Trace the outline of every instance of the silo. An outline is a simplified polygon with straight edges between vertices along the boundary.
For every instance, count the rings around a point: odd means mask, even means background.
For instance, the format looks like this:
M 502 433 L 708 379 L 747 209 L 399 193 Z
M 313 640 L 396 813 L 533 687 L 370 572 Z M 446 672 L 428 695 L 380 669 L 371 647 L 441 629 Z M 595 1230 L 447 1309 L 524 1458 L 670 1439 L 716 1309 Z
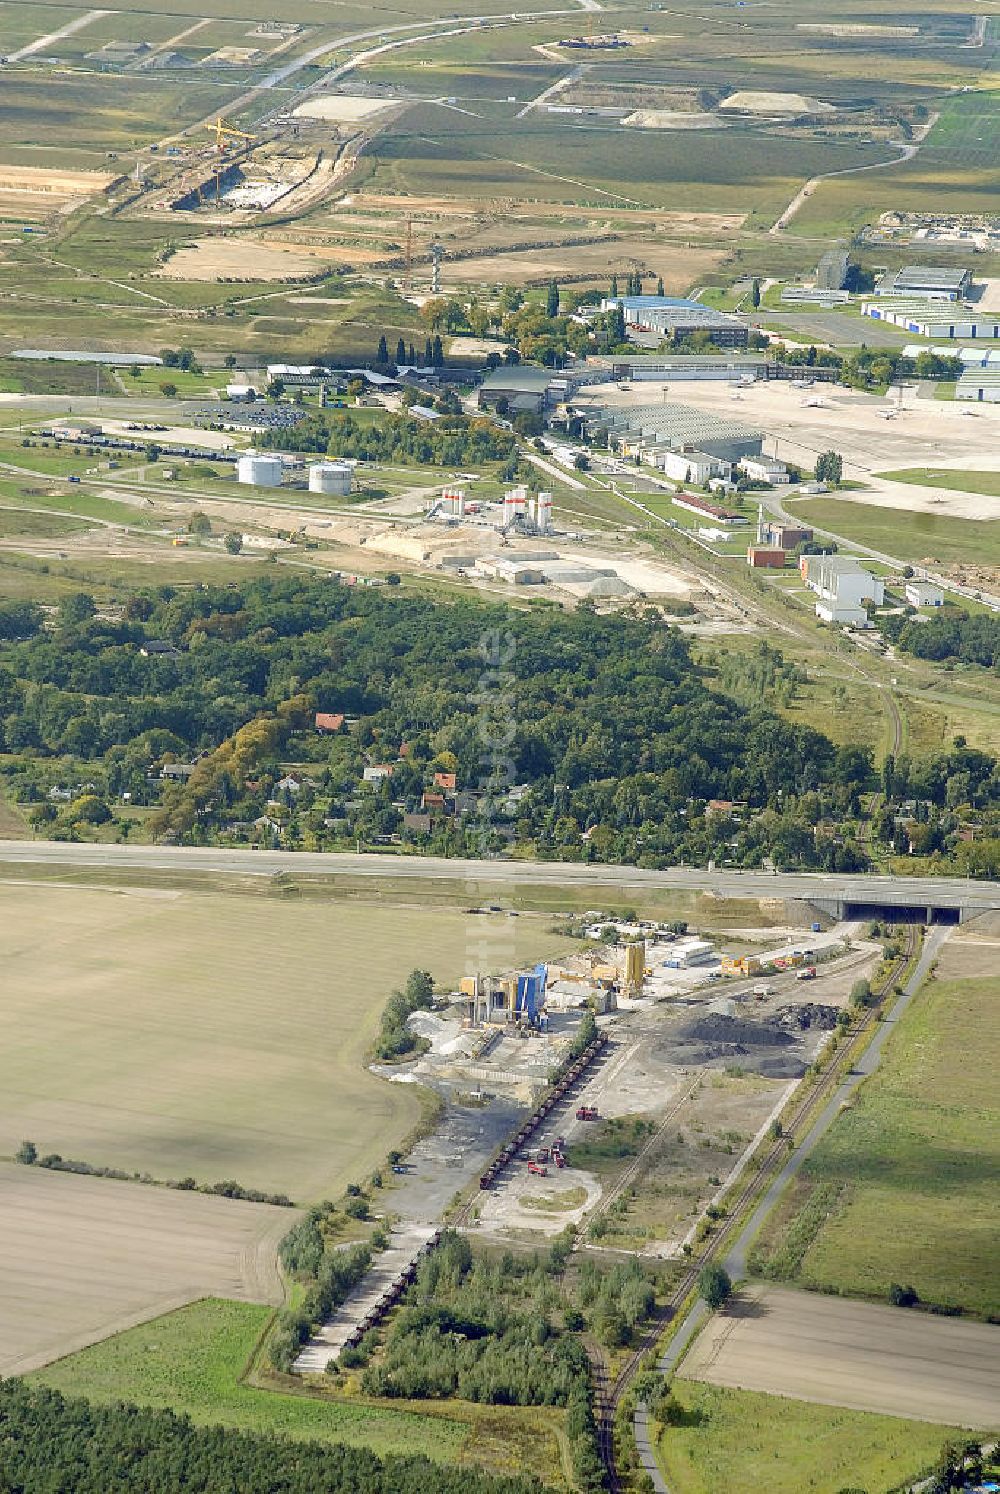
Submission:
M 237 480 L 243 484 L 264 487 L 276 487 L 282 484 L 283 465 L 280 456 L 258 454 L 250 452 L 240 457 L 237 463 Z
M 552 494 L 548 492 L 539 492 L 536 505 L 536 526 L 539 533 L 543 534 L 552 533 Z
M 310 464 L 308 476 L 308 490 L 313 493 L 331 496 L 348 496 L 352 491 L 353 471 L 349 464 L 332 462 Z

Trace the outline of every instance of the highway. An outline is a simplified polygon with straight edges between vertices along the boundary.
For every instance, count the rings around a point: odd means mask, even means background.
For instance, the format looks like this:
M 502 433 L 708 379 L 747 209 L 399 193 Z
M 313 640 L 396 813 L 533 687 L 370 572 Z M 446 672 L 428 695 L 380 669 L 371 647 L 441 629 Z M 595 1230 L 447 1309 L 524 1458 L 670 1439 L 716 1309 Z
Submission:
M 278 873 L 404 881 L 444 881 L 465 883 L 470 899 L 502 900 L 503 891 L 538 886 L 624 890 L 678 890 L 709 893 L 724 897 L 819 901 L 842 900 L 853 903 L 958 909 L 971 913 L 1000 909 L 1000 883 L 956 878 L 898 877 L 867 875 L 835 876 L 819 873 L 780 873 L 676 867 L 662 870 L 594 863 L 471 860 L 379 854 L 261 851 L 244 849 L 90 844 L 62 842 L 0 840 L 0 864 L 31 864 L 78 869 L 190 872 L 270 877 Z

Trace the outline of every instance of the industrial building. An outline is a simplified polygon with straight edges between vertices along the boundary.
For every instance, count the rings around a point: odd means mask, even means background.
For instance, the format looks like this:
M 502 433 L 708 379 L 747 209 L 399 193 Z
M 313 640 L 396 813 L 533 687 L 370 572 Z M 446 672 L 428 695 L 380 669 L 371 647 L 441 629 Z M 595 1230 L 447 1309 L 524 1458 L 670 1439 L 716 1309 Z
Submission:
M 800 570 L 807 586 L 817 594 L 816 615 L 823 621 L 841 625 L 866 626 L 868 621 L 864 603 L 880 605 L 884 599 L 884 581 L 867 570 L 854 560 L 834 555 L 811 555 L 801 557 Z
M 1000 366 L 992 366 L 988 368 L 966 370 L 960 377 L 956 385 L 955 398 L 960 400 L 993 403 L 1000 403 Z
M 911 266 L 899 270 L 892 277 L 886 276 L 878 283 L 877 292 L 883 296 L 923 297 L 930 300 L 947 301 L 960 301 L 967 295 L 972 283 L 971 270 L 936 266 Z
M 950 340 L 966 338 L 1000 339 L 1000 312 L 974 312 L 970 309 L 950 310 L 942 302 L 924 298 L 920 300 L 881 301 L 865 300 L 862 304 L 863 315 L 924 337 Z
M 935 608 L 943 606 L 944 602 L 944 592 L 942 588 L 934 583 L 920 580 L 910 580 L 905 584 L 904 593 L 907 603 L 916 608 L 930 607 Z
M 502 977 L 479 974 L 462 978 L 460 990 L 467 1003 L 467 1019 L 474 1027 L 485 1024 L 526 1022 L 534 1027 L 542 1020 L 548 976 L 546 964 L 539 963 L 530 971 Z
M 283 464 L 280 456 L 259 454 L 248 452 L 240 457 L 236 463 L 238 483 L 259 487 L 277 487 L 281 485 L 283 473 Z
M 490 371 L 479 388 L 478 402 L 481 409 L 506 409 L 513 414 L 525 412 L 540 414 L 571 397 L 579 381 L 572 376 L 543 369 L 515 365 Z
M 786 552 L 794 550 L 801 544 L 810 542 L 813 537 L 813 530 L 805 526 L 789 524 L 766 518 L 761 513 L 758 523 L 758 543 L 765 546 L 774 546 Z
M 609 436 L 616 438 L 625 454 L 637 454 L 653 465 L 659 465 L 657 454 L 667 450 L 704 453 L 730 463 L 762 453 L 763 433 L 744 425 L 683 404 L 670 402 L 632 406 L 610 405 L 596 402 L 588 407 L 577 406 L 590 431 L 608 430 Z
M 787 553 L 783 548 L 766 545 L 754 544 L 747 547 L 747 565 L 753 569 L 784 569 Z
M 819 261 L 815 278 L 815 286 L 817 290 L 828 291 L 841 291 L 845 288 L 848 276 L 849 262 L 848 252 L 840 248 L 835 248 L 826 252 Z
M 748 344 L 748 326 L 738 318 L 730 314 L 717 311 L 698 302 L 681 298 L 650 296 L 610 297 L 601 303 L 603 312 L 621 308 L 627 329 L 656 334 L 662 339 L 676 343 L 696 333 L 704 333 L 716 345 L 722 347 L 746 348 Z

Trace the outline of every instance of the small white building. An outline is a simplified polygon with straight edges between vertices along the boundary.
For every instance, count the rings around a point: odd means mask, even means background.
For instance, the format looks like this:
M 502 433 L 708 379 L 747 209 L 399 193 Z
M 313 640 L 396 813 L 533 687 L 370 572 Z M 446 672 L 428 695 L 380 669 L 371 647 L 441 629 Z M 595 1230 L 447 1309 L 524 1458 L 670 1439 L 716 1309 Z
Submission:
M 772 486 L 787 484 L 791 481 L 787 468 L 781 461 L 763 456 L 743 457 L 737 465 L 749 479 L 767 483 Z
M 852 603 L 840 603 L 829 600 L 819 600 L 815 606 L 816 616 L 822 621 L 835 625 L 859 627 L 866 627 L 870 625 L 865 609 Z
M 674 481 L 702 486 L 716 476 L 727 476 L 730 469 L 728 464 L 706 453 L 693 449 L 678 451 L 664 449 L 653 453 L 652 465 L 662 471 L 669 478 Z
M 944 606 L 944 592 L 941 587 L 931 582 L 919 580 L 911 580 L 906 583 L 904 590 L 905 599 L 912 606 L 916 608 L 929 607 L 934 608 Z
M 691 938 L 679 940 L 671 946 L 664 963 L 667 969 L 683 969 L 712 962 L 717 958 L 713 945 L 707 941 Z
M 233 402 L 249 402 L 255 400 L 258 396 L 258 391 L 254 386 L 247 383 L 231 383 L 226 386 L 226 399 Z

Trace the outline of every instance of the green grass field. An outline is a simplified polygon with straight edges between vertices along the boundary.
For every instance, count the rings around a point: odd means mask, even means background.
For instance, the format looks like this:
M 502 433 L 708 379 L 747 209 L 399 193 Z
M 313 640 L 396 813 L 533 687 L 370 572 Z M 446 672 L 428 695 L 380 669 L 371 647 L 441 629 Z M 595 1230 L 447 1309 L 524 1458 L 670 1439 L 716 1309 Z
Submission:
M 762 1252 L 767 1259 L 786 1241 L 785 1263 L 800 1286 L 886 1300 L 890 1283 L 912 1284 L 923 1301 L 984 1316 L 1000 1314 L 1000 1278 L 995 1267 L 998 1214 L 996 1180 L 1000 1166 L 1000 1133 L 995 1120 L 995 1070 L 1000 1051 L 1000 1031 L 994 1019 L 1000 981 L 988 973 L 994 947 L 956 937 L 940 958 L 943 978 L 931 981 L 890 1039 L 882 1066 L 828 1134 L 808 1164 L 791 1200 L 766 1227 Z
M 817 498 L 791 500 L 790 508 L 807 522 L 907 562 L 933 559 L 942 563 L 961 562 L 1000 565 L 1000 526 L 991 521 L 975 521 L 916 511 L 903 515 L 896 509 L 822 496 Z M 963 482 L 976 474 L 960 474 Z M 983 474 L 988 480 L 996 474 Z M 914 474 L 913 481 L 923 481 Z M 900 477 L 898 472 L 886 476 Z
M 34 1381 L 100 1402 L 128 1399 L 143 1405 L 174 1408 L 202 1424 L 219 1424 L 284 1436 L 376 1446 L 381 1451 L 422 1453 L 442 1461 L 454 1461 L 460 1452 L 464 1430 L 460 1423 L 401 1411 L 358 1407 L 254 1389 L 239 1381 L 272 1312 L 269 1308 L 236 1301 L 205 1300 L 159 1318 L 67 1358 L 30 1377 Z
M 929 486 L 956 491 L 1000 497 L 1000 472 L 920 468 L 881 472 L 879 476 L 892 480 L 916 485 Z
M 270 1316 L 270 1309 L 245 1303 L 208 1299 L 159 1318 L 60 1361 L 29 1377 L 34 1382 L 101 1403 L 125 1400 L 156 1408 L 171 1408 L 201 1424 L 216 1424 L 291 1438 L 345 1443 L 370 1447 L 380 1454 L 422 1454 L 439 1462 L 487 1465 L 493 1472 L 532 1472 L 551 1489 L 565 1488 L 560 1453 L 562 1413 L 541 1408 L 518 1409 L 457 1403 L 413 1403 L 412 1410 L 389 1404 L 355 1403 L 252 1386 L 242 1378 Z
M 665 1429 L 657 1442 L 657 1455 L 672 1494 L 744 1494 L 751 1488 L 773 1494 L 845 1494 L 848 1489 L 879 1491 L 895 1488 L 918 1475 L 934 1461 L 948 1437 L 961 1434 L 944 1427 L 795 1401 L 755 1392 L 722 1389 L 676 1379 L 673 1393 L 686 1415 L 686 1424 Z
M 440 980 L 457 981 L 484 922 L 456 911 L 356 902 L 322 908 L 293 899 L 167 893 L 135 887 L 131 895 L 85 888 L 25 886 L 0 882 L 0 954 L 5 970 L 9 1037 L 0 1056 L 0 1152 L 11 1155 L 26 1135 L 43 1149 L 163 1177 L 229 1178 L 306 1201 L 335 1192 L 350 1181 L 365 1179 L 421 1113 L 417 1090 L 389 1083 L 368 1074 L 363 1062 L 389 992 L 416 965 L 427 965 Z M 498 919 L 496 957 L 512 965 L 537 958 L 558 944 L 543 921 Z

